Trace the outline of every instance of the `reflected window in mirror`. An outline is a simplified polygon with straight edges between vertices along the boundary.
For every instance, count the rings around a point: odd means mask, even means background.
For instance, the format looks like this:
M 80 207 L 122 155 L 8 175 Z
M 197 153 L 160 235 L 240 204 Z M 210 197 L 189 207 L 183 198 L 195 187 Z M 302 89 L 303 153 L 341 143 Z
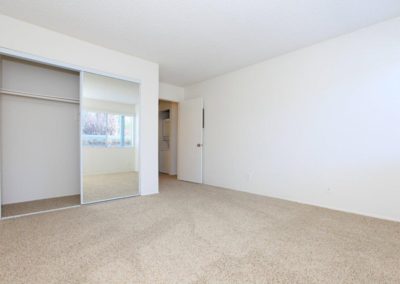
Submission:
M 83 114 L 83 121 L 82 136 L 83 146 L 88 147 L 134 147 L 134 142 L 135 125 L 134 121 L 135 117 L 132 115 L 117 114 L 104 112 L 84 111 Z

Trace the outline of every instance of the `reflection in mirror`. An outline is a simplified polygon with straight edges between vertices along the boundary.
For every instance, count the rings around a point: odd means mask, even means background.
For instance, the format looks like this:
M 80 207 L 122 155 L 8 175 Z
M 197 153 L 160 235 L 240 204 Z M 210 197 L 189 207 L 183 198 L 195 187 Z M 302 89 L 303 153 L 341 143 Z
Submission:
M 123 197 L 139 195 L 138 151 L 139 99 L 139 84 L 131 82 L 84 72 L 82 82 L 82 101 L 81 124 L 82 156 L 82 178 L 83 190 L 82 195 L 83 203 L 88 203 Z

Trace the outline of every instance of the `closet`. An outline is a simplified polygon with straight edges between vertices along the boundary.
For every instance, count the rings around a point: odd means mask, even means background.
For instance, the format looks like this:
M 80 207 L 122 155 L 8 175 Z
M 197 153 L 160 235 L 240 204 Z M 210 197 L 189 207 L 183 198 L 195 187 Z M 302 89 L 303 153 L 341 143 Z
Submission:
M 6 56 L 0 56 L 0 164 L 1 218 L 61 208 L 80 204 L 80 123 L 79 119 L 80 99 L 80 72 Z
M 140 178 L 139 165 L 140 84 L 134 81 L 122 79 L 117 76 L 107 76 L 75 66 L 71 67 L 44 59 L 0 48 L 0 75 L 0 215 L 1 219 L 57 210 L 91 203 L 130 197 L 140 195 L 139 182 Z

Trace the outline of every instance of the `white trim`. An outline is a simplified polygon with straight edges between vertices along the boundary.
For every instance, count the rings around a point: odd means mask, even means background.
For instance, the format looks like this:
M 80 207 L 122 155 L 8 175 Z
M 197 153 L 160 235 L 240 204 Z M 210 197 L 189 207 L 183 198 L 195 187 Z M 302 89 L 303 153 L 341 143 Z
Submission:
M 36 215 L 44 213 L 53 212 L 69 209 L 81 207 L 81 205 L 73 205 L 71 206 L 70 206 L 59 208 L 52 209 L 35 212 L 22 214 L 11 216 L 6 217 L 2 217 L 1 220 L 13 219 L 16 218 L 29 216 Z
M 3 152 L 2 141 L 3 143 L 2 136 L 2 132 L 3 130 L 0 122 L 0 221 L 2 218 L 2 200 L 3 180 L 3 164 L 2 166 L 3 161 L 2 157 L 3 155 L 2 150 Z M 2 57 L 0 53 L 0 89 L 2 86 Z M 3 99 L 3 98 L 0 94 L 0 121 L 1 119 L 1 114 Z
M 136 197 L 140 196 L 140 192 L 139 194 L 123 196 L 118 197 L 114 197 L 106 199 L 103 199 L 92 201 L 82 203 L 82 205 L 92 205 L 97 203 L 101 203 L 109 201 L 113 201 L 122 199 L 126 199 L 134 197 Z
M 137 147 L 138 151 L 136 151 L 137 159 L 137 170 L 139 174 L 138 177 L 138 195 L 141 195 L 141 173 L 142 171 L 140 170 L 141 164 L 141 145 L 140 140 L 141 142 L 142 133 L 141 135 L 142 130 L 141 123 L 142 125 L 141 116 L 141 112 L 142 108 L 141 103 L 142 98 L 141 93 L 141 88 L 142 86 L 143 85 L 139 84 L 139 91 L 138 89 L 139 94 L 139 98 L 138 102 L 139 107 L 136 113 L 136 109 L 135 111 L 135 116 L 136 114 L 135 123 L 139 128 L 138 135 L 140 136 L 138 137 L 137 138 L 135 134 L 135 139 L 138 143 Z
M 83 150 L 82 139 L 82 128 L 83 124 L 82 117 L 82 110 L 83 112 L 82 106 L 83 98 L 82 91 L 84 71 L 80 71 L 79 76 L 79 98 L 80 102 L 79 107 L 79 124 L 78 128 L 79 134 L 78 133 L 79 141 L 79 170 L 80 190 L 80 203 L 84 205 L 83 194 L 83 163 L 82 154 Z
M 238 189 L 223 187 L 216 185 L 207 184 L 205 183 L 204 185 L 210 186 L 223 189 L 226 190 L 231 190 L 239 192 L 251 194 L 264 197 L 276 199 L 284 201 L 291 202 L 304 205 L 320 208 L 328 210 L 331 210 L 343 213 L 357 215 L 362 217 L 373 218 L 388 221 L 400 223 L 400 219 L 396 219 L 384 216 L 377 214 L 362 213 L 362 212 L 343 209 L 340 208 L 316 204 L 311 203 L 288 198 L 284 197 L 277 196 L 258 193 L 259 192 L 246 191 Z
M 321 208 L 340 212 L 349 214 L 353 214 L 364 217 L 373 218 L 388 221 L 400 223 L 400 219 L 396 219 L 388 217 L 383 216 L 378 214 L 374 214 L 364 213 L 357 211 L 349 210 L 322 205 L 318 205 L 306 202 L 298 201 L 291 199 L 286 199 L 270 196 L 273 198 L 275 198 L 288 201 L 297 203 Z

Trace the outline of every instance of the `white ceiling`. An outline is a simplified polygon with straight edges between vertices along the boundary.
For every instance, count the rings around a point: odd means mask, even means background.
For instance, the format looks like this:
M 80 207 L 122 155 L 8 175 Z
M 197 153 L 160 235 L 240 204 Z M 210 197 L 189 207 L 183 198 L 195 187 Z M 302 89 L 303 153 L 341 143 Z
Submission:
M 391 18 L 400 16 L 400 0 L 140 0 L 34 0 L 0 0 L 0 12 L 7 15 L 100 45 L 159 63 L 161 81 L 179 85 L 186 85 L 218 75 L 330 38 Z

